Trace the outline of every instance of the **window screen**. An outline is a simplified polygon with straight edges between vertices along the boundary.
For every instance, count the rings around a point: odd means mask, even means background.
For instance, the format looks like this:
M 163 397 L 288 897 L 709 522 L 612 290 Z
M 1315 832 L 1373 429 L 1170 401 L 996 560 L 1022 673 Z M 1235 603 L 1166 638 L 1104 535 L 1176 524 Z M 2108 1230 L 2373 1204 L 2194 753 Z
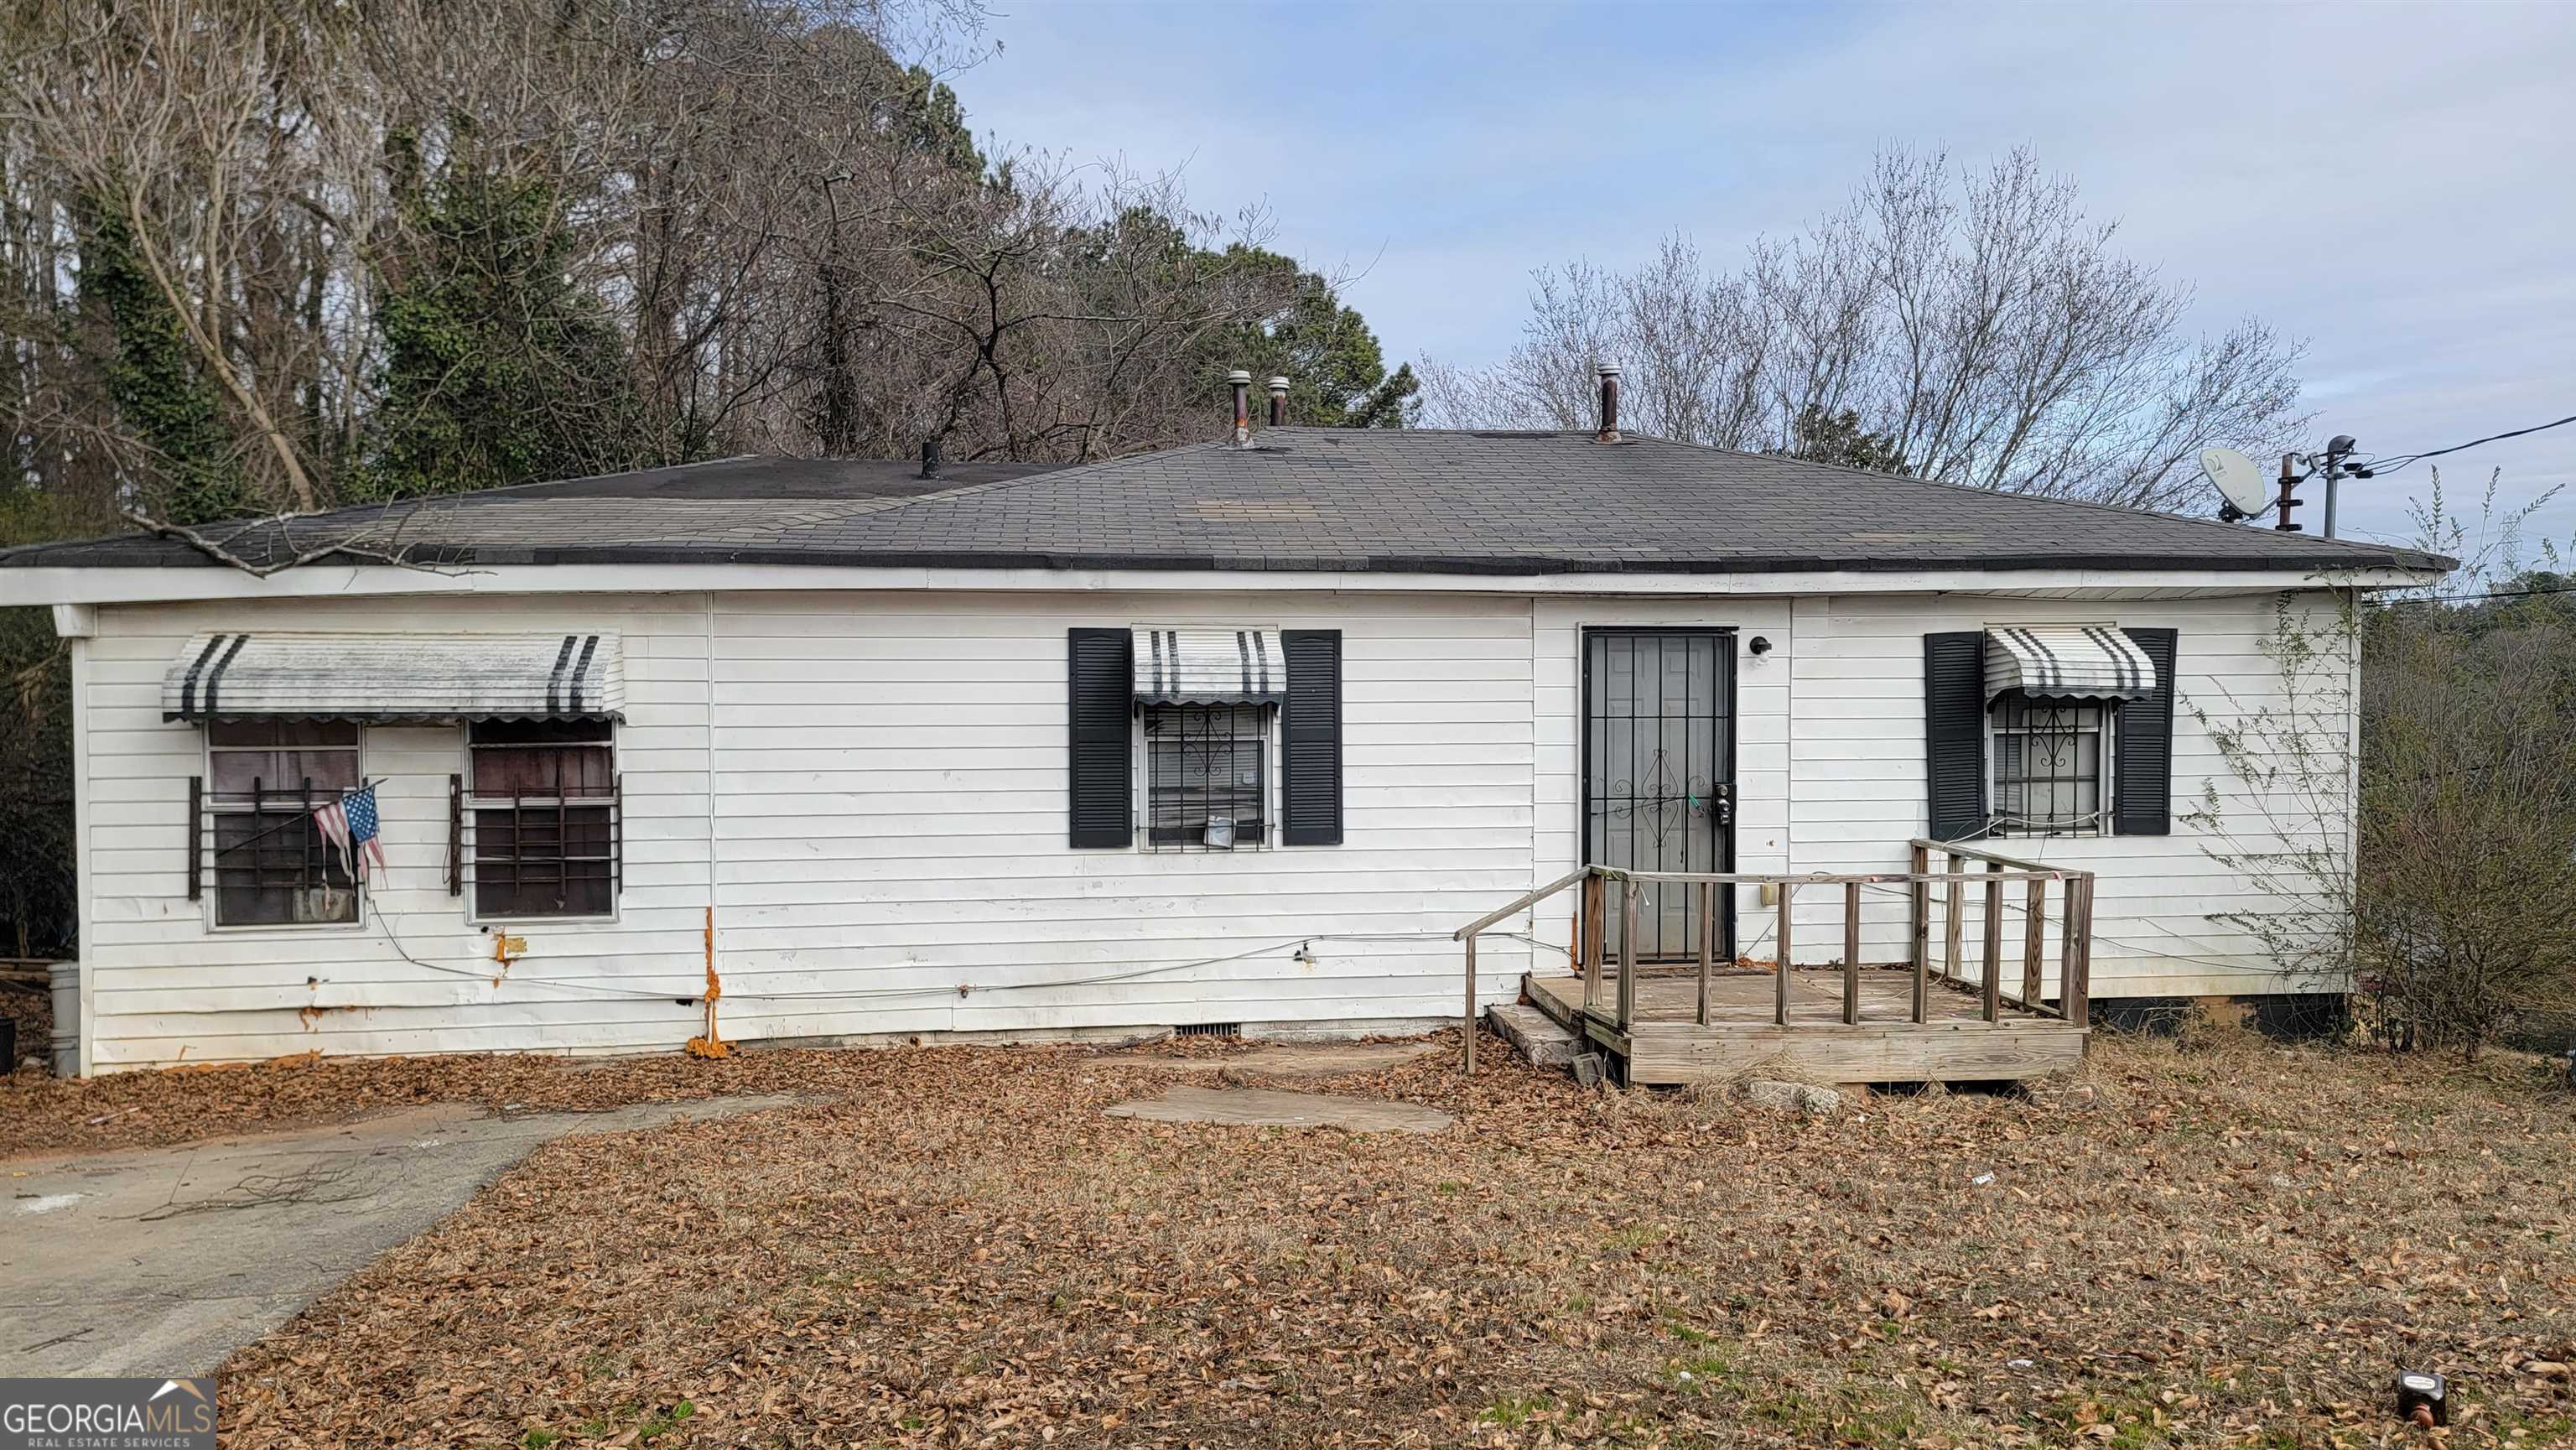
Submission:
M 486 721 L 471 726 L 468 804 L 474 830 L 473 863 L 475 915 L 482 918 L 603 917 L 613 913 L 618 873 L 618 793 L 612 725 L 605 721 Z

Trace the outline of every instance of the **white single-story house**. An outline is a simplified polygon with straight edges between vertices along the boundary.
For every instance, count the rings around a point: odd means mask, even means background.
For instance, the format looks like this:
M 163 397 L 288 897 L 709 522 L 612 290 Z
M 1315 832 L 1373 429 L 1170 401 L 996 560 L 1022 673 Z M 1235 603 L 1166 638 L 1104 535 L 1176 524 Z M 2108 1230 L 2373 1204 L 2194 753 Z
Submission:
M 82 1073 L 295 1054 L 669 1050 L 705 1033 L 710 986 L 730 1042 L 1123 1034 L 1175 1027 L 1295 1036 L 1422 1028 L 1459 1011 L 1458 927 L 1578 865 L 1794 873 L 1903 870 L 1910 839 L 2007 841 L 2018 854 L 2098 874 L 2090 973 L 2097 1000 L 2294 990 L 2254 938 L 2219 919 L 2267 904 L 2184 817 L 2206 787 L 2245 803 L 2206 726 L 2262 707 L 2281 687 L 2264 643 L 2281 616 L 2333 612 L 2343 592 L 2423 584 L 2448 561 L 2393 547 L 1967 488 L 1616 434 L 1265 429 L 1228 441 L 1061 469 L 744 458 L 204 531 L 254 566 L 346 546 L 265 576 L 143 534 L 0 555 L 0 603 L 52 605 L 75 675 Z M 1528 969 L 1564 969 L 1572 903 L 1560 895 L 1484 945 L 1478 995 L 1507 1002 Z M 374 784 L 382 865 L 354 881 L 313 813 L 359 783 Z M 1718 897 L 1724 956 L 1765 957 L 1763 904 L 1750 886 Z M 1695 897 L 1671 892 L 1640 920 L 1649 959 L 1696 938 Z M 1842 905 L 1819 894 L 1796 954 L 1835 955 Z M 1899 956 L 1903 903 L 1872 903 L 1867 936 Z

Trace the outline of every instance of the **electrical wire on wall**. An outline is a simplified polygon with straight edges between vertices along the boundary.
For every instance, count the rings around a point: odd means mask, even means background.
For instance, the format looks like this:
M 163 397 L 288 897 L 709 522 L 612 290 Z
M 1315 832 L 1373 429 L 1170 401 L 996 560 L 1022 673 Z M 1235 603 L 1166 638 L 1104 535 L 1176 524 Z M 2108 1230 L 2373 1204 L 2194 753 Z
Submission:
M 1455 939 L 1451 932 L 1423 931 L 1400 933 L 1317 933 L 1284 938 L 1237 952 L 1184 962 L 1158 963 L 1114 972 L 1075 978 L 988 984 L 965 982 L 944 986 L 768 992 L 728 986 L 723 989 L 727 1001 L 842 1001 L 953 1000 L 992 993 L 1051 990 L 1118 983 L 1237 962 L 1271 954 L 1291 955 L 1315 942 L 1448 942 Z M 516 985 L 552 988 L 634 1000 L 696 1004 L 702 1000 L 699 994 L 522 975 L 507 979 Z M 387 928 L 386 937 L 405 960 L 425 969 L 492 983 L 492 974 L 418 959 L 403 950 Z

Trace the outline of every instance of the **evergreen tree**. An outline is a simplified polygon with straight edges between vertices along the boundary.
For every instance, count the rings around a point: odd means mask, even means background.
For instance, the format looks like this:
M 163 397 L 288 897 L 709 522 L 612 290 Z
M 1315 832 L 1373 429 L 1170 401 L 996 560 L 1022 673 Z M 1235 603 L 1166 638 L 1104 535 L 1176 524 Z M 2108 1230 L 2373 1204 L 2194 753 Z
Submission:
M 1856 410 L 1846 409 L 1836 412 L 1811 403 L 1794 419 L 1791 446 L 1783 451 L 1787 456 L 1850 468 L 1909 476 L 1912 471 L 1893 435 L 1870 432 L 1862 426 Z
M 1253 371 L 1256 389 L 1273 375 L 1289 378 L 1288 419 L 1293 424 L 1349 428 L 1402 428 L 1410 419 L 1420 384 L 1408 364 L 1388 373 L 1381 344 L 1358 311 L 1343 304 L 1332 285 L 1319 275 L 1303 271 L 1294 258 L 1238 244 L 1211 261 L 1235 270 L 1251 283 L 1272 288 L 1290 300 L 1277 311 L 1217 341 L 1211 361 L 1218 374 L 1236 366 Z

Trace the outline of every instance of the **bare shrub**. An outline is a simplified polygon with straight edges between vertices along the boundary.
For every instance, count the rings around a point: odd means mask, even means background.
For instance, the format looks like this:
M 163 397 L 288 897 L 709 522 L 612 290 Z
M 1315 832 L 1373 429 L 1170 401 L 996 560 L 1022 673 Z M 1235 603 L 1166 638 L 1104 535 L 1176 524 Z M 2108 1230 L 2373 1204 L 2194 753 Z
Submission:
M 2441 1047 L 2469 1056 L 2514 1033 L 2566 1030 L 2576 1011 L 2576 747 L 2576 603 L 2545 540 L 2528 556 L 2522 531 L 2552 494 L 2505 509 L 2491 477 L 2472 525 L 2449 514 L 2438 475 L 2414 510 L 2422 547 L 2460 557 L 2463 567 L 2444 584 L 2383 600 L 2301 608 L 2285 599 L 2263 648 L 2283 686 L 2257 708 L 2194 702 L 2234 782 L 2248 787 L 2241 808 L 2211 780 L 2190 819 L 2214 837 L 2205 850 L 2259 887 L 2262 905 L 2218 918 L 2250 935 L 2279 967 L 2312 990 L 2355 991 L 2363 1024 L 2393 1048 Z

